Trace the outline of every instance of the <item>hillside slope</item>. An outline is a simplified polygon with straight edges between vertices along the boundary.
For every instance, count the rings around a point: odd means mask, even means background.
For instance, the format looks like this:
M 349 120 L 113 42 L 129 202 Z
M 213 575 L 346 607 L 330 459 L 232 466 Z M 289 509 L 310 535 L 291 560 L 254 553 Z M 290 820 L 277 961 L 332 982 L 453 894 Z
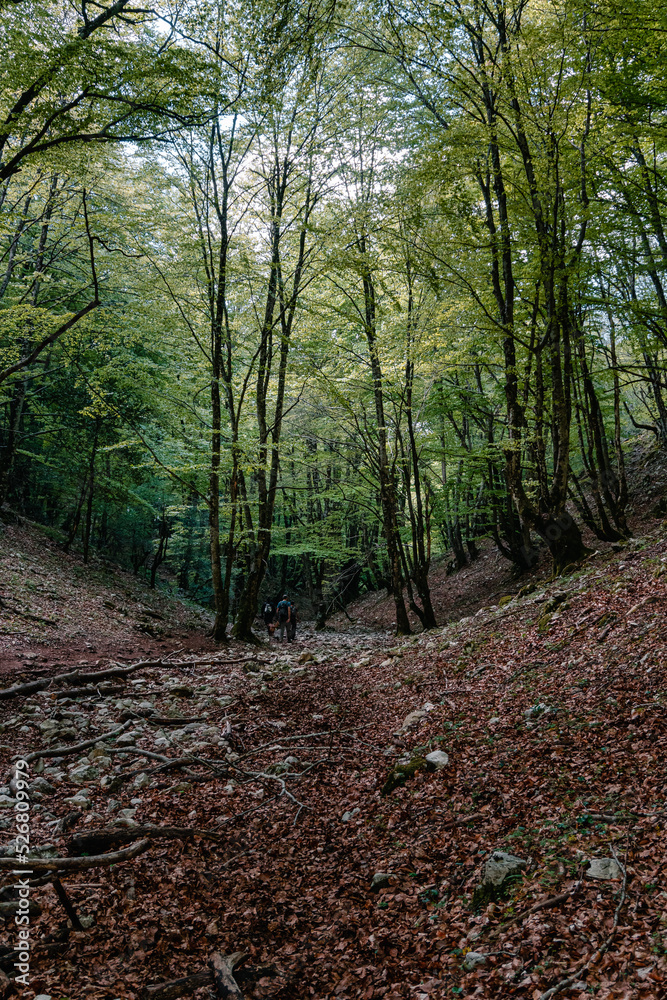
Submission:
M 159 651 L 166 643 L 172 648 L 186 643 L 189 648 L 201 648 L 206 630 L 212 626 L 212 617 L 203 609 L 172 597 L 159 590 L 150 590 L 142 580 L 118 569 L 106 568 L 96 561 L 85 567 L 79 555 L 65 554 L 41 527 L 22 521 L 18 524 L 0 524 L 0 674 L 39 664 L 94 662 L 112 656 L 129 658 Z

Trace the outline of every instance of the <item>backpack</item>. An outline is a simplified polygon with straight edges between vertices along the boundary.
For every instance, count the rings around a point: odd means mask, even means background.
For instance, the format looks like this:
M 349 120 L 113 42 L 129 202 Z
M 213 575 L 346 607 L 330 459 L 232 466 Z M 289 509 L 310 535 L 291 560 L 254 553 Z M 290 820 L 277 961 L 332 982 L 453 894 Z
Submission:
M 272 605 L 268 602 L 266 602 L 263 609 L 263 615 L 265 616 L 272 615 L 273 613 L 273 609 Z
M 289 615 L 289 602 L 282 599 L 278 604 L 277 608 L 278 618 L 280 622 L 287 622 Z

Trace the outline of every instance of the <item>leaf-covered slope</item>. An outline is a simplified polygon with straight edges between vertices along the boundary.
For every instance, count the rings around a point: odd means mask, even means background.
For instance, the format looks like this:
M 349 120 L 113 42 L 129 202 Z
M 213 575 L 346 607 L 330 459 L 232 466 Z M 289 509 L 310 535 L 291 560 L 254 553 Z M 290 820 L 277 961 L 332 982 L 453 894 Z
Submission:
M 12 674 L 34 662 L 49 664 L 57 660 L 68 663 L 85 658 L 91 663 L 106 655 L 130 657 L 161 649 L 161 643 L 184 633 L 189 645 L 204 642 L 203 634 L 210 626 L 210 617 L 205 610 L 169 596 L 163 592 L 150 590 L 144 582 L 130 574 L 97 562 L 91 566 L 84 566 L 79 556 L 66 554 L 40 527 L 27 525 L 3 525 L 0 521 L 0 671 Z
M 45 761 L 54 791 L 43 794 L 33 815 L 34 844 L 52 843 L 62 856 L 70 833 L 48 825 L 70 813 L 76 791 L 89 801 L 72 821 L 74 831 L 153 824 L 214 830 L 221 839 L 159 840 L 139 857 L 95 875 L 67 874 L 66 885 L 89 929 L 67 935 L 58 931 L 64 915 L 50 889 L 35 889 L 44 913 L 34 921 L 34 984 L 70 996 L 139 998 L 145 985 L 200 971 L 211 952 L 249 951 L 246 998 L 347 998 L 541 997 L 566 978 L 602 997 L 660 997 L 667 973 L 663 878 L 666 853 L 665 755 L 667 547 L 662 528 L 619 551 L 595 557 L 577 573 L 499 608 L 491 606 L 437 631 L 396 644 L 387 633 L 302 633 L 296 646 L 271 646 L 254 655 L 254 662 L 225 663 L 249 657 L 243 646 L 207 659 L 190 656 L 135 673 L 125 695 L 74 701 L 58 716 L 43 695 L 1 706 L 5 743 L 21 754 L 60 742 L 57 727 L 76 725 L 88 735 L 112 730 L 133 707 L 162 720 L 136 719 L 132 733 L 102 740 L 97 776 L 81 777 L 79 754 Z M 527 861 L 526 873 L 499 894 L 476 894 L 484 864 L 499 849 Z M 438 749 L 449 755 L 449 766 L 433 772 L 421 767 L 387 796 L 380 792 L 395 764 Z M 588 860 L 615 857 L 622 877 L 600 882 L 586 876 Z M 174 764 L 186 755 L 192 776 L 151 770 L 163 766 L 145 753 L 159 753 Z M 34 705 L 46 707 L 56 730 L 37 729 Z M 57 969 L 44 948 L 60 934 Z M 378 893 L 370 887 L 376 873 L 388 874 Z

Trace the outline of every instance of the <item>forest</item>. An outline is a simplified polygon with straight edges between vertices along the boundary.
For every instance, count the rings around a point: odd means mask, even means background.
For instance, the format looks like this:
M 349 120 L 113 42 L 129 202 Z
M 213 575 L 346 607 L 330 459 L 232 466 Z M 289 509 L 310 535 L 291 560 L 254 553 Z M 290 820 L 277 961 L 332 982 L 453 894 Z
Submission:
M 2 106 L 0 132 L 0 504 L 50 529 L 64 548 L 108 561 L 215 610 L 214 636 L 249 639 L 258 603 L 287 589 L 300 594 L 320 624 L 359 593 L 385 588 L 394 596 L 396 633 L 439 625 L 428 585 L 434 559 L 465 567 L 488 538 L 518 575 L 547 555 L 557 575 L 586 556 L 591 538 L 615 543 L 632 535 L 624 450 L 640 432 L 667 445 L 665 135 L 665 9 L 656 4 L 484 0 L 393 3 L 187 0 L 145 11 L 126 0 L 93 4 L 5 0 L 0 7 Z
M 667 716 L 667 4 L 636 0 L 162 0 L 146 9 L 132 0 L 0 0 L 0 928 L 0 1000 L 553 1000 L 656 1000 L 667 995 Z

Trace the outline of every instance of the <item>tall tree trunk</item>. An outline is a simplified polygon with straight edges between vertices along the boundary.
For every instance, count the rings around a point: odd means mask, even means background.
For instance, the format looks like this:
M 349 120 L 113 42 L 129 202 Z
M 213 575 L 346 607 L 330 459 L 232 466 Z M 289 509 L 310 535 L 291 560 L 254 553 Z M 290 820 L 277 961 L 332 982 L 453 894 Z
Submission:
M 97 417 L 93 445 L 90 458 L 88 478 L 88 494 L 86 514 L 83 536 L 83 558 L 84 564 L 88 564 L 91 534 L 93 503 L 95 480 L 95 464 L 101 418 Z

